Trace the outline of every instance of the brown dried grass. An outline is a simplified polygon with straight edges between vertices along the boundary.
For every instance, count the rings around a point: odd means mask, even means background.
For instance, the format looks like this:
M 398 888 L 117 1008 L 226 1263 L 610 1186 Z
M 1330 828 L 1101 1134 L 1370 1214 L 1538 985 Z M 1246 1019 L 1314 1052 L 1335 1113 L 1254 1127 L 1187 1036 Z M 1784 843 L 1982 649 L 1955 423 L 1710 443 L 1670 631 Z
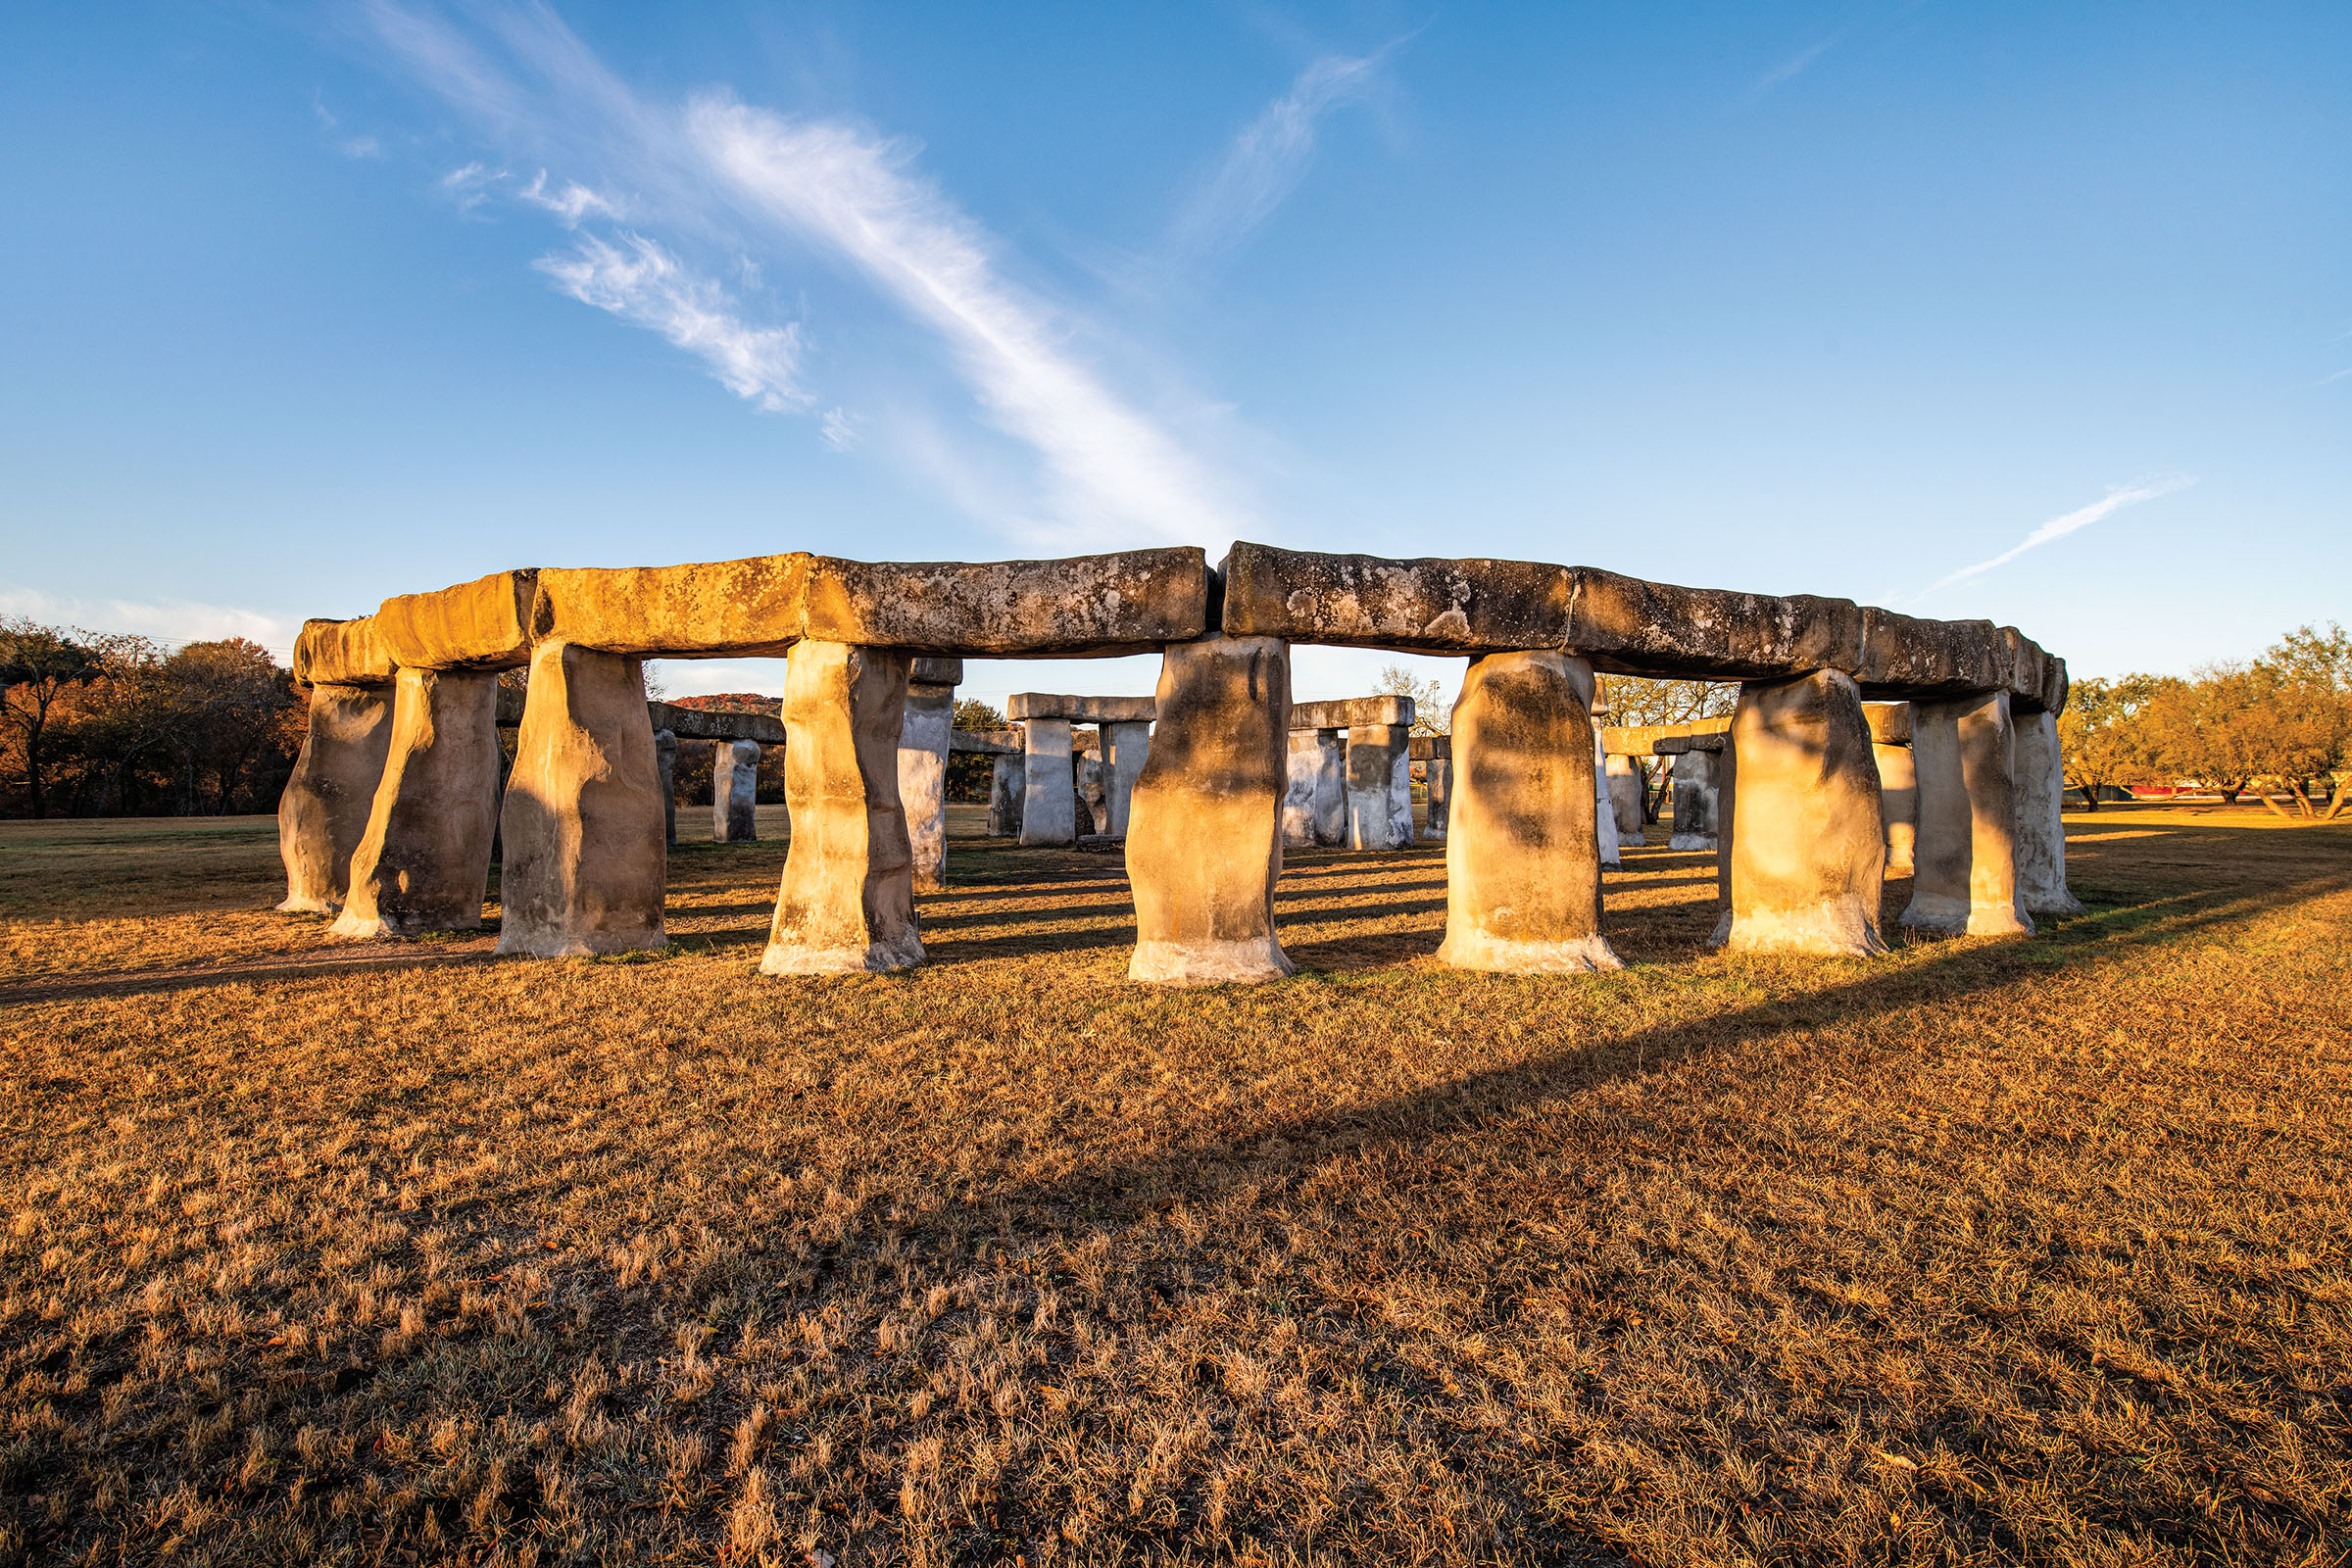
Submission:
M 275 897 L 269 824 L 1 826 L 0 1557 L 53 1561 L 516 1561 L 2079 1563 L 2340 1561 L 2352 1523 L 2351 827 L 2263 830 L 2258 813 L 2108 810 L 2074 821 L 2076 884 L 2093 910 L 2029 943 L 1920 941 L 1875 965 L 1702 955 L 1713 888 L 1704 858 L 1642 851 L 1609 888 L 1623 975 L 1505 980 L 1440 968 L 1441 857 L 1301 856 L 1281 890 L 1287 940 L 1308 972 L 1282 985 L 1170 995 L 1123 983 L 1131 917 L 1117 858 L 956 845 L 957 889 L 923 904 L 935 967 L 902 979 L 777 982 L 753 976 L 782 847 L 684 847 L 672 862 L 673 952 L 656 962 L 490 963 L 480 939 L 353 954 L 312 921 L 253 912 Z

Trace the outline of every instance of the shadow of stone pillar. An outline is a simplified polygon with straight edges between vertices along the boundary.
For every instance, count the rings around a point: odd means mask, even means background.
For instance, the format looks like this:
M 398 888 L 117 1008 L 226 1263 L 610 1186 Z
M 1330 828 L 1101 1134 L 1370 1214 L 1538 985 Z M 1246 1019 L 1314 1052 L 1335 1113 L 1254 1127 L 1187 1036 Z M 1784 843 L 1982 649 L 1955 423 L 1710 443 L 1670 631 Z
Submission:
M 1452 713 L 1451 758 L 1454 767 L 1446 843 L 1447 925 L 1438 958 L 1455 967 L 1509 972 L 1572 972 L 1622 968 L 1600 932 L 1601 881 L 1592 721 L 1592 672 L 1585 659 L 1557 652 L 1514 652 L 1473 658 Z
M 1988 692 L 1954 700 L 1911 704 L 1918 815 L 1912 901 L 1900 919 L 1905 926 L 1975 935 L 2030 934 L 2034 929 L 2020 895 L 2016 858 L 2017 820 L 2013 778 L 2014 745 L 2008 693 Z
M 392 739 L 393 695 L 385 688 L 320 685 L 312 688 L 307 731 L 293 771 L 286 783 L 277 808 L 281 856 L 287 879 L 287 897 L 276 908 L 288 912 L 337 913 L 347 900 L 353 856 L 365 836 Z
M 802 641 L 788 658 L 782 714 L 787 733 L 786 789 L 792 832 L 770 937 L 760 967 L 764 974 L 889 972 L 918 965 L 924 957 L 914 911 L 911 849 L 899 794 L 898 757 L 910 660 L 904 654 L 837 643 Z
M 2015 716 L 2013 765 L 2017 826 L 2017 872 L 2022 903 L 2029 914 L 2068 915 L 2083 913 L 2083 907 L 2067 887 L 2065 835 L 2062 816 L 2065 785 L 2056 715 L 2046 710 Z
M 1176 985 L 1269 981 L 1295 972 L 1275 934 L 1272 895 L 1282 858 L 1282 807 L 1287 774 L 1290 649 L 1278 638 L 1211 636 L 1164 649 L 1152 750 L 1133 793 L 1125 856 L 1138 920 L 1138 941 L 1128 973 L 1132 980 Z
M 346 903 L 330 933 L 344 937 L 413 937 L 432 930 L 475 929 L 481 926 L 496 810 L 499 757 L 496 723 L 496 673 L 403 669 L 395 681 L 391 731 L 383 772 L 371 804 L 368 826 L 353 856 Z
M 645 697 L 641 659 L 550 641 L 534 648 L 526 702 L 503 814 L 502 925 L 497 951 L 502 955 L 554 957 L 607 954 L 664 946 L 665 818 L 658 756 Z
M 1730 796 L 1733 820 L 1717 823 L 1719 838 L 1728 834 L 1730 922 L 1721 942 L 1731 950 L 1864 956 L 1886 953 L 1878 922 L 1886 857 L 1877 766 L 1858 692 L 1850 675 L 1820 670 L 1798 678 L 1742 682 L 1724 772 L 1737 774 Z

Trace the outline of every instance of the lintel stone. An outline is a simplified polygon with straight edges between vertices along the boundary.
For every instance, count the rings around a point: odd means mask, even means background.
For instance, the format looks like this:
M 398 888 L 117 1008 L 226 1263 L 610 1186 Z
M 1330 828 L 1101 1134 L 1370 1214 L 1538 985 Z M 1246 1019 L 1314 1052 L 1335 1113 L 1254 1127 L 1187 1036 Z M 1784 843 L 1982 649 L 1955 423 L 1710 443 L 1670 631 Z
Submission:
M 293 651 L 292 674 L 297 683 L 308 686 L 382 687 L 391 685 L 399 669 L 373 616 L 347 619 L 310 619 L 305 621 Z
M 1438 653 L 1476 653 L 1560 646 L 1566 637 L 1572 585 L 1570 567 L 1519 561 L 1421 559 L 1408 560 L 1291 551 L 1238 542 L 1224 559 L 1222 625 L 1227 635 L 1275 635 L 1301 642 Z
M 1711 679 L 1765 678 L 1824 668 L 1845 668 L 1857 661 L 1863 638 L 1863 610 L 1849 600 L 1804 595 L 1781 597 L 1658 583 L 1590 567 L 1577 567 L 1567 646 L 1587 655 L 1596 668 L 1631 674 Z
M 1153 697 L 1105 697 L 1028 692 L 1010 695 L 1005 710 L 1007 718 L 1016 722 L 1032 719 L 1059 719 L 1077 723 L 1149 722 L 1154 718 L 1156 703 Z
M 1412 698 L 1393 695 L 1378 695 L 1359 698 L 1292 704 L 1289 724 L 1291 730 L 1339 729 L 1378 725 L 1409 726 L 1414 722 L 1415 711 Z
M 536 571 L 526 569 L 493 573 L 473 581 L 433 592 L 396 596 L 383 602 L 371 619 L 394 662 L 405 668 L 493 670 L 519 667 L 530 662 L 532 608 L 536 591 Z

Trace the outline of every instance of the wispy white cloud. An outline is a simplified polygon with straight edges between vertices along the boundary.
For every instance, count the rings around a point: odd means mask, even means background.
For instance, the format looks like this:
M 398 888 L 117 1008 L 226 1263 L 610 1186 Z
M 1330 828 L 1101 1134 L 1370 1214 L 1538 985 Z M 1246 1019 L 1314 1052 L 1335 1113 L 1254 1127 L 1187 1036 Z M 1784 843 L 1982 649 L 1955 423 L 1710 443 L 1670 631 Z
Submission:
M 461 214 L 470 214 L 491 200 L 496 186 L 510 177 L 504 169 L 493 169 L 476 160 L 449 172 L 438 181 L 440 189 L 453 200 Z
M 940 334 L 994 423 L 1038 451 L 1057 490 L 1062 510 L 1101 532 L 1193 541 L 1220 536 L 1233 521 L 1202 470 L 1166 431 L 1129 407 L 1067 352 L 1047 309 L 1010 286 L 996 270 L 983 232 L 929 182 L 911 171 L 912 150 L 833 122 L 794 120 L 713 96 L 691 105 L 686 119 L 696 147 L 751 213 L 838 251 L 900 307 Z
M 1761 75 L 1732 102 L 1732 109 L 1742 109 L 1750 106 L 1803 73 L 1845 38 L 1847 29 L 1841 29 L 1807 47 Z
M 1198 258 L 1228 247 L 1261 224 L 1298 184 L 1313 160 L 1321 121 L 1337 107 L 1366 97 L 1376 85 L 1384 61 L 1396 44 L 1393 43 L 1366 57 L 1328 56 L 1315 60 L 1298 74 L 1288 91 L 1267 105 L 1235 138 L 1217 168 L 1187 204 L 1174 226 L 1171 245 L 1181 254 Z
M 591 217 L 615 218 L 622 216 L 614 202 L 603 194 L 575 181 L 566 181 L 560 190 L 551 188 L 547 171 L 541 170 L 529 184 L 518 192 L 519 199 L 554 214 L 568 227 L 577 227 L 583 220 Z
M 741 397 L 766 411 L 779 413 L 807 407 L 812 400 L 797 379 L 801 347 L 798 326 L 754 327 L 743 320 L 724 288 L 695 273 L 658 243 L 641 235 L 625 234 L 617 246 L 591 235 L 581 236 L 572 255 L 541 257 L 534 265 L 554 278 L 563 291 L 578 301 L 661 332 L 672 344 L 701 358 L 719 381 Z
M 294 639 L 300 628 L 300 619 L 239 607 L 214 605 L 190 600 L 136 601 L 53 594 L 26 586 L 0 584 L 0 613 L 97 632 L 134 633 L 171 644 L 243 637 L 262 645 L 283 662 L 290 660 Z
M 849 414 L 842 408 L 837 406 L 827 410 L 822 416 L 820 427 L 820 437 L 828 447 L 837 452 L 846 452 L 859 440 L 858 417 Z
M 365 160 L 379 160 L 385 155 L 379 138 L 373 135 L 361 135 L 337 142 L 337 150 L 347 157 Z
M 1918 598 L 2004 565 L 2032 550 L 2088 526 L 2125 508 L 2182 490 L 2197 482 L 2193 476 L 2176 475 L 2143 480 L 2114 488 L 2098 501 L 2053 518 L 2036 527 L 2022 542 L 1996 556 L 1949 574 L 1923 590 Z
M 2314 385 L 2325 386 L 2348 377 L 2352 377 L 2352 368 L 2345 368 L 2323 377 Z

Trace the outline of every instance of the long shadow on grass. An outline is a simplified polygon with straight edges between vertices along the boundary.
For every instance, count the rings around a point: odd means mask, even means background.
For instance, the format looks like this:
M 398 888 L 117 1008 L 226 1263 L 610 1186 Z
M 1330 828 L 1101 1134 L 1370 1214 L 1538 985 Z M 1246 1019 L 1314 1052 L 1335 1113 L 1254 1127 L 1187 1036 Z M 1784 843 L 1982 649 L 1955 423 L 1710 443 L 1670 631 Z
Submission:
M 2232 897 L 2230 889 L 2180 894 L 2094 912 L 2052 925 L 2038 940 L 2001 943 L 1948 939 L 1949 953 L 1838 987 L 1627 1034 L 1380 1102 L 1291 1119 L 1236 1126 L 1214 1140 L 1165 1150 L 1143 1159 L 1085 1167 L 1051 1183 L 1003 1191 L 996 1200 L 1011 1207 L 1086 1214 L 1210 1193 L 1237 1180 L 1290 1179 L 1310 1169 L 1331 1152 L 1386 1143 L 1426 1142 L 1533 1105 L 1703 1055 L 1741 1049 L 1790 1030 L 1815 1030 L 1922 1004 L 1943 1004 L 2046 972 L 2053 951 L 2095 965 L 2131 950 L 2175 942 L 2199 931 L 2243 924 L 2283 906 L 2352 889 L 2352 876 L 2311 880 L 2268 894 Z M 1234 1152 L 1277 1147 L 1279 1153 Z

